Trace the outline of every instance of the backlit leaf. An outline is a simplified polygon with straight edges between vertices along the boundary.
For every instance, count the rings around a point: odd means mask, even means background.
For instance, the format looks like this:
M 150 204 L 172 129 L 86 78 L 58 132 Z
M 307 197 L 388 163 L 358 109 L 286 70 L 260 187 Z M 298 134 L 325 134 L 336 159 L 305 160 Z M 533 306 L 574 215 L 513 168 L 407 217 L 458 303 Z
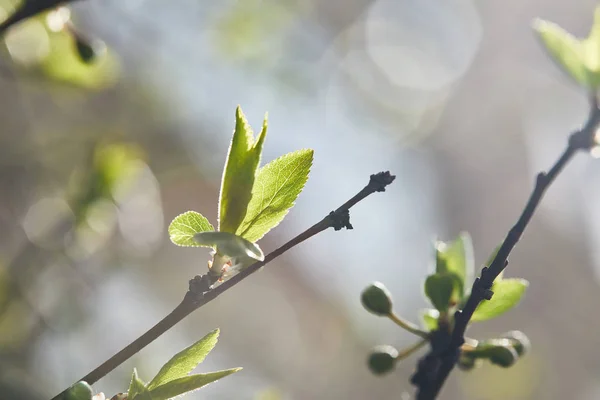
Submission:
M 149 390 L 153 390 L 166 383 L 187 376 L 197 365 L 201 363 L 215 346 L 217 342 L 219 333 L 219 329 L 214 330 L 192 345 L 173 356 L 160 370 L 147 386 Z
M 168 229 L 171 241 L 175 244 L 181 246 L 195 247 L 200 246 L 207 246 L 197 242 L 194 238 L 195 235 L 202 232 L 210 231 L 214 231 L 213 227 L 207 219 L 199 213 L 192 211 L 188 211 L 174 218 Z
M 270 230 L 281 222 L 298 197 L 307 181 L 313 158 L 313 149 L 304 149 L 284 155 L 259 169 L 252 192 L 252 196 L 244 220 L 238 228 L 236 234 L 243 237 L 252 242 L 256 242 Z
M 496 279 L 491 288 L 494 294 L 491 300 L 483 300 L 477 308 L 474 313 L 471 321 L 485 321 L 496 317 L 506 312 L 518 304 L 528 286 L 528 281 L 517 278 L 509 279 Z
M 167 400 L 198 389 L 208 384 L 239 371 L 243 368 L 234 368 L 232 369 L 218 371 L 202 374 L 197 374 L 174 379 L 155 388 L 150 391 L 153 400 Z
M 219 220 L 218 231 L 235 233 L 245 217 L 252 194 L 252 190 L 260 160 L 267 129 L 267 121 L 265 117 L 261 131 L 255 141 L 254 134 L 239 106 L 236 111 L 236 125 L 226 161 L 222 179 L 219 203 Z

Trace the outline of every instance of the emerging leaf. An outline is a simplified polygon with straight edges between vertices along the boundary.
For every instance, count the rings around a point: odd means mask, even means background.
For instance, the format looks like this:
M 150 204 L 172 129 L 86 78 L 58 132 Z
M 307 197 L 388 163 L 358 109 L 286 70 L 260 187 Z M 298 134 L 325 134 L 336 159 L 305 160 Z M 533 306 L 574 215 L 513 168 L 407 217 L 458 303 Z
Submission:
M 253 133 L 240 107 L 236 111 L 236 125 L 226 161 L 222 179 L 219 203 L 219 220 L 218 231 L 235 233 L 245 217 L 252 194 L 252 190 L 260 160 L 267 129 L 267 121 L 265 117 L 261 131 L 255 141 Z
M 466 293 L 466 286 L 473 280 L 474 267 L 473 248 L 471 238 L 467 232 L 461 232 L 458 238 L 454 241 L 450 243 L 439 242 L 436 247 L 436 272 L 440 273 L 447 272 L 453 273 L 458 279 L 459 287 L 458 289 L 461 300 Z
M 252 191 L 252 196 L 244 219 L 235 233 L 252 242 L 258 241 L 270 230 L 280 223 L 293 205 L 307 181 L 313 158 L 313 149 L 302 149 L 282 156 L 259 169 Z
M 518 304 L 528 286 L 528 281 L 516 278 L 510 279 L 496 279 L 491 289 L 494 293 L 492 300 L 483 300 L 477 308 L 474 313 L 471 321 L 485 321 L 496 317 L 504 313 Z
M 214 231 L 213 227 L 205 217 L 199 213 L 194 211 L 188 211 L 174 218 L 168 229 L 171 241 L 178 246 L 193 247 L 203 246 L 210 247 L 199 243 L 193 237 L 200 232 Z
M 186 376 L 169 381 L 161 385 L 156 387 L 150 391 L 153 400 L 167 400 L 195 390 L 215 381 L 232 374 L 242 369 L 243 368 L 233 368 L 226 370 L 212 372 L 204 374 L 197 374 L 189 376 Z
M 600 85 L 600 8 L 597 8 L 595 13 L 594 24 L 588 37 L 583 40 L 579 40 L 556 24 L 539 19 L 534 22 L 534 27 L 548 52 L 562 69 L 572 78 L 582 86 L 589 89 L 597 89 Z
M 455 304 L 460 284 L 459 279 L 455 274 L 448 272 L 444 273 L 437 273 L 428 276 L 425 282 L 425 293 L 435 308 L 441 312 L 446 312 L 449 308 Z
M 150 393 L 147 388 L 143 381 L 138 377 L 137 370 L 134 368 L 130 385 L 128 391 L 128 400 L 152 400 Z
M 232 233 L 224 232 L 203 232 L 195 235 L 194 240 L 200 245 L 205 246 L 216 247 L 218 253 L 231 258 L 238 258 L 243 259 L 248 258 L 260 261 L 264 261 L 264 254 L 258 245 Z
M 421 316 L 423 323 L 424 327 L 430 332 L 435 330 L 438 329 L 438 325 L 439 311 L 435 309 L 423 309 L 422 312 Z
M 187 376 L 197 365 L 201 363 L 215 346 L 217 342 L 219 333 L 219 329 L 215 329 L 198 341 L 192 345 L 173 356 L 160 370 L 157 374 L 149 383 L 147 387 L 151 391 L 168 382 Z M 152 399 L 155 399 L 154 394 Z

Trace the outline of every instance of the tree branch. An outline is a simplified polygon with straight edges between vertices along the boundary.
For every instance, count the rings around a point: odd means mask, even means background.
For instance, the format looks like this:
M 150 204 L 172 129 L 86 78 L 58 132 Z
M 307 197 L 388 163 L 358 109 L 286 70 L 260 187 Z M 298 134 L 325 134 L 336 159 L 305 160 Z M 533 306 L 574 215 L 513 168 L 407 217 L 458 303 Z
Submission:
M 393 182 L 396 177 L 387 172 L 371 175 L 369 183 L 362 190 L 341 206 L 317 223 L 266 256 L 264 261 L 256 262 L 216 287 L 212 287 L 215 279 L 208 274 L 193 278 L 189 283 L 189 289 L 181 303 L 170 313 L 149 330 L 95 369 L 79 380 L 93 384 L 127 360 L 193 312 L 208 303 L 252 274 L 268 263 L 292 248 L 319 233 L 331 227 L 336 231 L 343 228 L 352 229 L 349 219 L 349 209 L 372 193 L 385 191 L 385 187 Z M 60 400 L 66 390 L 56 396 L 51 400 Z
M 67 3 L 71 3 L 78 0 L 24 0 L 17 10 L 0 24 L 0 35 L 4 35 L 8 28 L 42 12 L 55 8 Z
M 451 332 L 447 331 L 438 331 L 436 335 L 432 336 L 431 349 L 419 362 L 417 370 L 410 380 L 417 387 L 416 399 L 421 400 L 432 400 L 436 398 L 443 385 L 456 363 L 460 354 L 460 348 L 465 341 L 464 337 L 466 329 L 477 307 L 483 299 L 490 300 L 493 294 L 491 288 L 494 281 L 507 265 L 509 255 L 521 237 L 549 186 L 578 151 L 590 149 L 596 145 L 595 140 L 596 131 L 600 122 L 600 112 L 595 94 L 591 99 L 591 105 L 588 119 L 584 127 L 570 135 L 567 147 L 559 158 L 548 172 L 540 172 L 537 176 L 534 188 L 526 205 L 517 222 L 510 230 L 490 265 L 483 268 L 480 277 L 474 281 L 470 295 L 463 309 L 455 311 L 454 320 L 454 327 Z

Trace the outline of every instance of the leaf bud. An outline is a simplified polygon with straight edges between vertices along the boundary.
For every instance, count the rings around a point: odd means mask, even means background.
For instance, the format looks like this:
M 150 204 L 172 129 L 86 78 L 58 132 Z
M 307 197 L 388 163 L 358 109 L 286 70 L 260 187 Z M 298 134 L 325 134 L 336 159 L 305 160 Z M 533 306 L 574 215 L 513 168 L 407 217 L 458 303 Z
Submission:
M 398 352 L 394 347 L 387 345 L 382 345 L 374 348 L 369 356 L 368 360 L 368 364 L 369 368 L 373 374 L 378 375 L 382 375 L 391 371 L 394 369 Z
M 520 357 L 527 353 L 531 346 L 531 344 L 528 338 L 523 332 L 514 330 L 516 331 L 511 331 L 506 333 L 502 335 L 502 338 L 508 339 L 519 356 Z
M 390 315 L 392 311 L 392 303 L 391 294 L 383 284 L 379 282 L 374 282 L 362 291 L 361 297 L 361 301 L 365 309 L 370 312 L 377 315 L 386 316 Z
M 72 385 L 67 391 L 65 395 L 65 400 L 91 400 L 93 396 L 93 391 L 91 387 L 88 383 L 84 381 L 80 381 Z

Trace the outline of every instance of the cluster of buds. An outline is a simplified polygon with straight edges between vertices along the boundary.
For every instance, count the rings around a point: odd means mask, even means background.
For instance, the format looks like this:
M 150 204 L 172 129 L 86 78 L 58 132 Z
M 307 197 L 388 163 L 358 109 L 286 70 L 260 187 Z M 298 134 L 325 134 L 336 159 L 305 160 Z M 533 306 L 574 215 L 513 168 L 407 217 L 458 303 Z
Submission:
M 376 346 L 371 352 L 368 358 L 368 365 L 371 372 L 377 375 L 381 375 L 391 372 L 395 367 L 398 361 L 413 353 L 429 342 L 438 328 L 428 332 L 394 314 L 392 297 L 388 289 L 381 282 L 374 282 L 361 293 L 361 301 L 364 308 L 371 313 L 388 318 L 404 329 L 420 337 L 420 341 L 409 347 L 400 351 L 389 345 Z M 492 364 L 506 368 L 515 364 L 517 360 L 525 354 L 531 346 L 527 337 L 521 331 L 510 331 L 498 338 L 482 341 L 466 338 L 466 342 L 461 348 L 461 353 L 457 365 L 462 371 L 468 371 L 480 365 L 483 360 L 488 360 Z M 446 316 L 440 315 L 440 318 L 445 320 Z

